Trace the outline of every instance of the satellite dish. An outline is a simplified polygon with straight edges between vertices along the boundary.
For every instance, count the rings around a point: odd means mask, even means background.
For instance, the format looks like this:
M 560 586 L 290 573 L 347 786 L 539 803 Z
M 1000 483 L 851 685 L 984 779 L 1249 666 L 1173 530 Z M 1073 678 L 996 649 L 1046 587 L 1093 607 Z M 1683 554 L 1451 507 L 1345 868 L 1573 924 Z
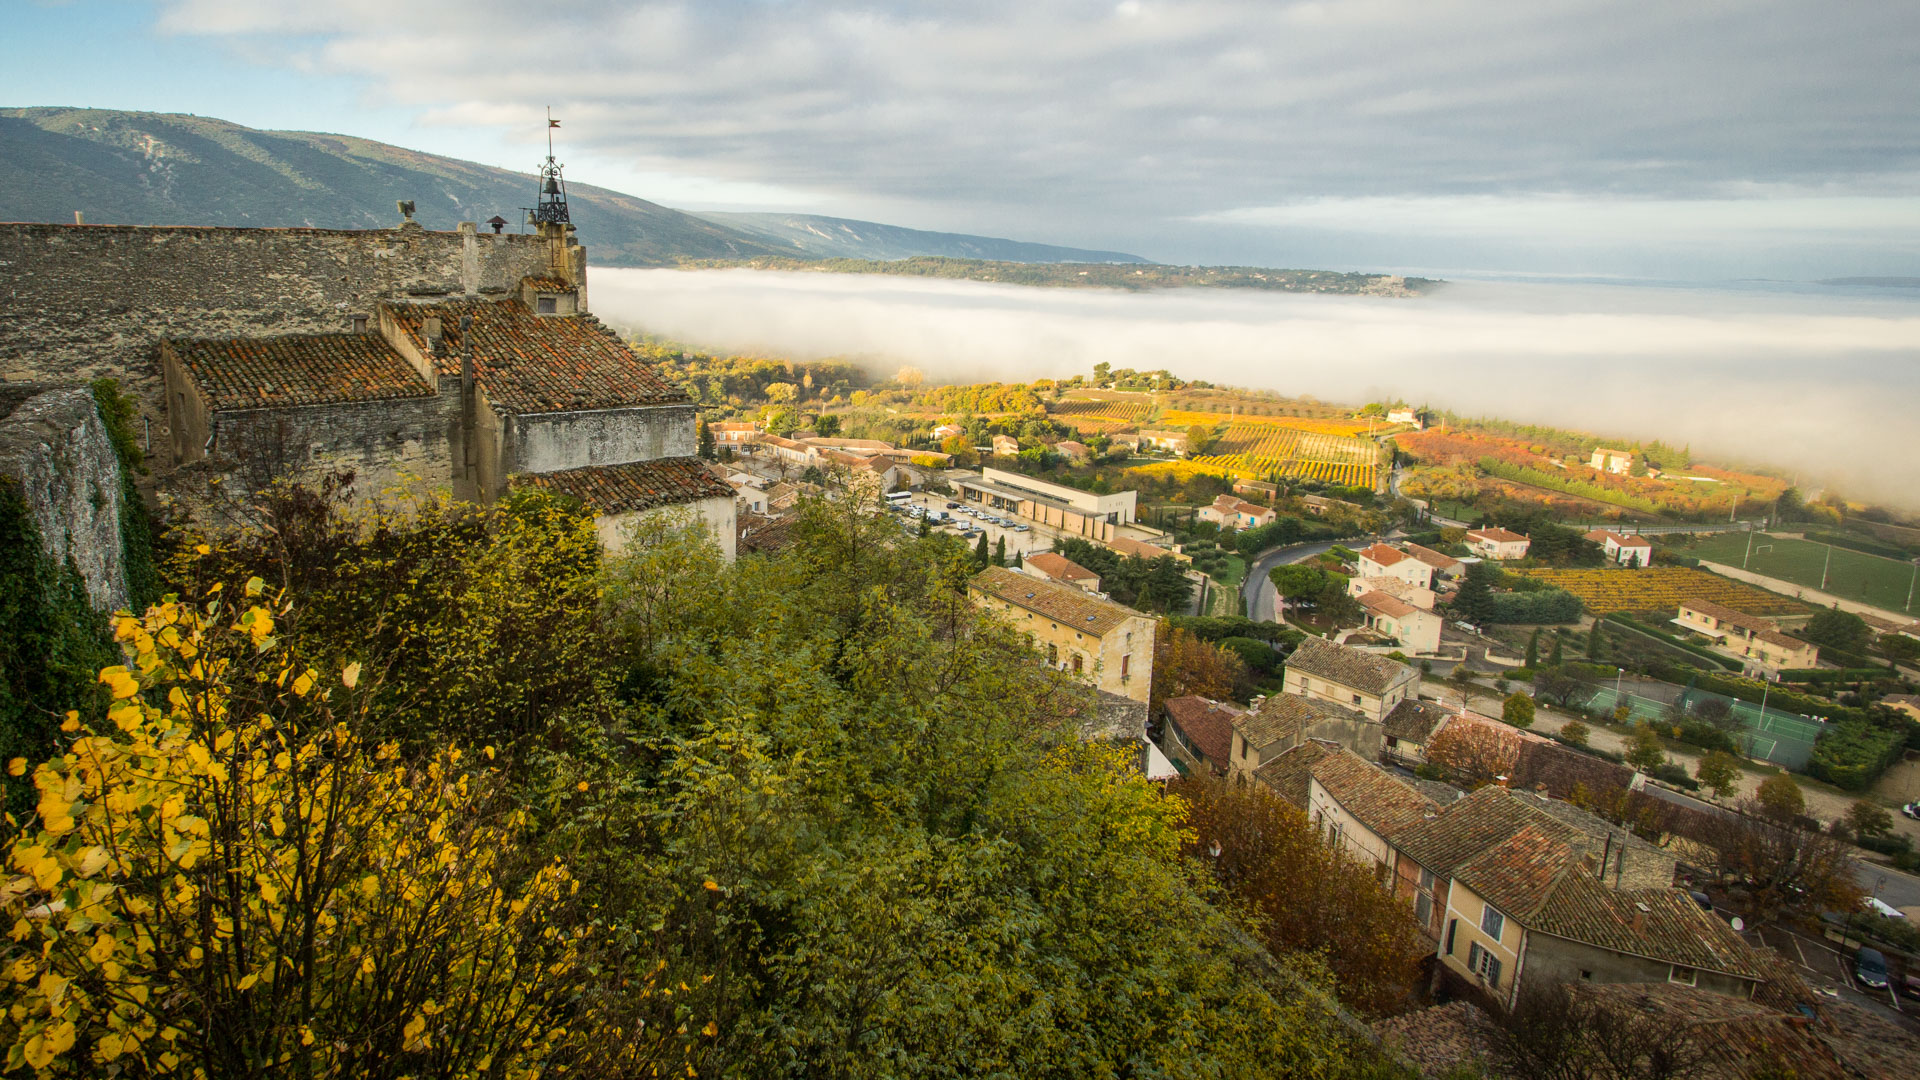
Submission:
M 1744 920 L 1737 916 L 1731 919 L 1731 927 L 1737 932 L 1743 932 L 1745 928 Z

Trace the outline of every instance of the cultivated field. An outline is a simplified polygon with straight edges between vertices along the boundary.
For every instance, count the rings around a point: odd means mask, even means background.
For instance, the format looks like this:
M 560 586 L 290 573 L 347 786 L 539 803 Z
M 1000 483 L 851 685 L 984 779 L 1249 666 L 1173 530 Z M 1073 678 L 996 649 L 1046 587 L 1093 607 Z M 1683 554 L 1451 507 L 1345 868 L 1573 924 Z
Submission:
M 1577 596 L 1592 615 L 1620 612 L 1644 616 L 1656 625 L 1676 616 L 1681 601 L 1704 600 L 1756 616 L 1786 616 L 1804 614 L 1810 609 L 1793 600 L 1692 567 L 1655 567 L 1640 569 L 1519 569 L 1511 572 L 1542 580 Z
M 1837 547 L 1831 550 L 1831 564 L 1827 568 L 1825 592 L 1896 612 L 1905 611 L 1916 568 L 1912 564 Z M 1827 565 L 1829 547 L 1824 544 L 1758 533 L 1752 537 L 1753 553 L 1745 562 L 1746 570 L 1820 590 L 1823 566 Z M 1746 533 L 1725 533 L 1702 538 L 1696 546 L 1676 548 L 1690 556 L 1741 568 L 1748 544 Z

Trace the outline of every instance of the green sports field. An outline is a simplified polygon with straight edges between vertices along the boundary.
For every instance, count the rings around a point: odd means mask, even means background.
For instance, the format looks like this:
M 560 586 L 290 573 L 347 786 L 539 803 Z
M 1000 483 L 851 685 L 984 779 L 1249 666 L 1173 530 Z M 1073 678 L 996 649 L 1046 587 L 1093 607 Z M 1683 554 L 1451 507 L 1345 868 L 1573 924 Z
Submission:
M 1897 612 L 1905 611 L 1914 570 L 1912 564 L 1833 547 L 1825 592 Z M 1744 565 L 1750 571 L 1817 589 L 1821 586 L 1822 568 L 1829 554 L 1827 545 L 1757 533 L 1752 538 L 1754 552 Z M 1726 533 L 1703 538 L 1696 547 L 1679 546 L 1675 550 L 1695 557 L 1739 568 L 1748 545 L 1746 533 Z

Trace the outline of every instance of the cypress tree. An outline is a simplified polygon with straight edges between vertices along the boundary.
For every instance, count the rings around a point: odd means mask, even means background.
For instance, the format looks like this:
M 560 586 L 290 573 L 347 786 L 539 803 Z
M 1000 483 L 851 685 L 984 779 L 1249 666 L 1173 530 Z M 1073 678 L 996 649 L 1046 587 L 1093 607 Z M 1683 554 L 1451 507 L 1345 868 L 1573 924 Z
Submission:
M 1558 667 L 1563 664 L 1563 647 L 1564 635 L 1557 631 L 1553 639 L 1551 654 L 1548 661 L 1549 666 Z
M 990 557 L 987 537 L 984 530 L 978 540 L 974 555 L 974 562 L 977 568 L 983 569 L 990 563 Z
M 1540 639 L 1542 630 L 1537 626 L 1528 643 L 1525 654 L 1525 666 L 1530 670 L 1537 666 Z
M 995 565 L 1000 566 L 1006 566 L 1006 540 L 1003 535 L 997 542 L 993 559 Z

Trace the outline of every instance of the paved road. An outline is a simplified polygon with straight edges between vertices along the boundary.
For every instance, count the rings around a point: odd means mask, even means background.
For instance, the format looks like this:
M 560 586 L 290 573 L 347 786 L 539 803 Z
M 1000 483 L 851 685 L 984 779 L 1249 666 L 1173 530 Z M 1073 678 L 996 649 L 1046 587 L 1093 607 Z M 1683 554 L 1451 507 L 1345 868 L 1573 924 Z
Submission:
M 1270 571 L 1278 566 L 1298 562 L 1330 550 L 1335 542 L 1316 542 L 1283 546 L 1261 553 L 1249 565 L 1242 592 L 1248 617 L 1257 621 L 1278 621 L 1276 606 L 1277 597 L 1269 578 Z

